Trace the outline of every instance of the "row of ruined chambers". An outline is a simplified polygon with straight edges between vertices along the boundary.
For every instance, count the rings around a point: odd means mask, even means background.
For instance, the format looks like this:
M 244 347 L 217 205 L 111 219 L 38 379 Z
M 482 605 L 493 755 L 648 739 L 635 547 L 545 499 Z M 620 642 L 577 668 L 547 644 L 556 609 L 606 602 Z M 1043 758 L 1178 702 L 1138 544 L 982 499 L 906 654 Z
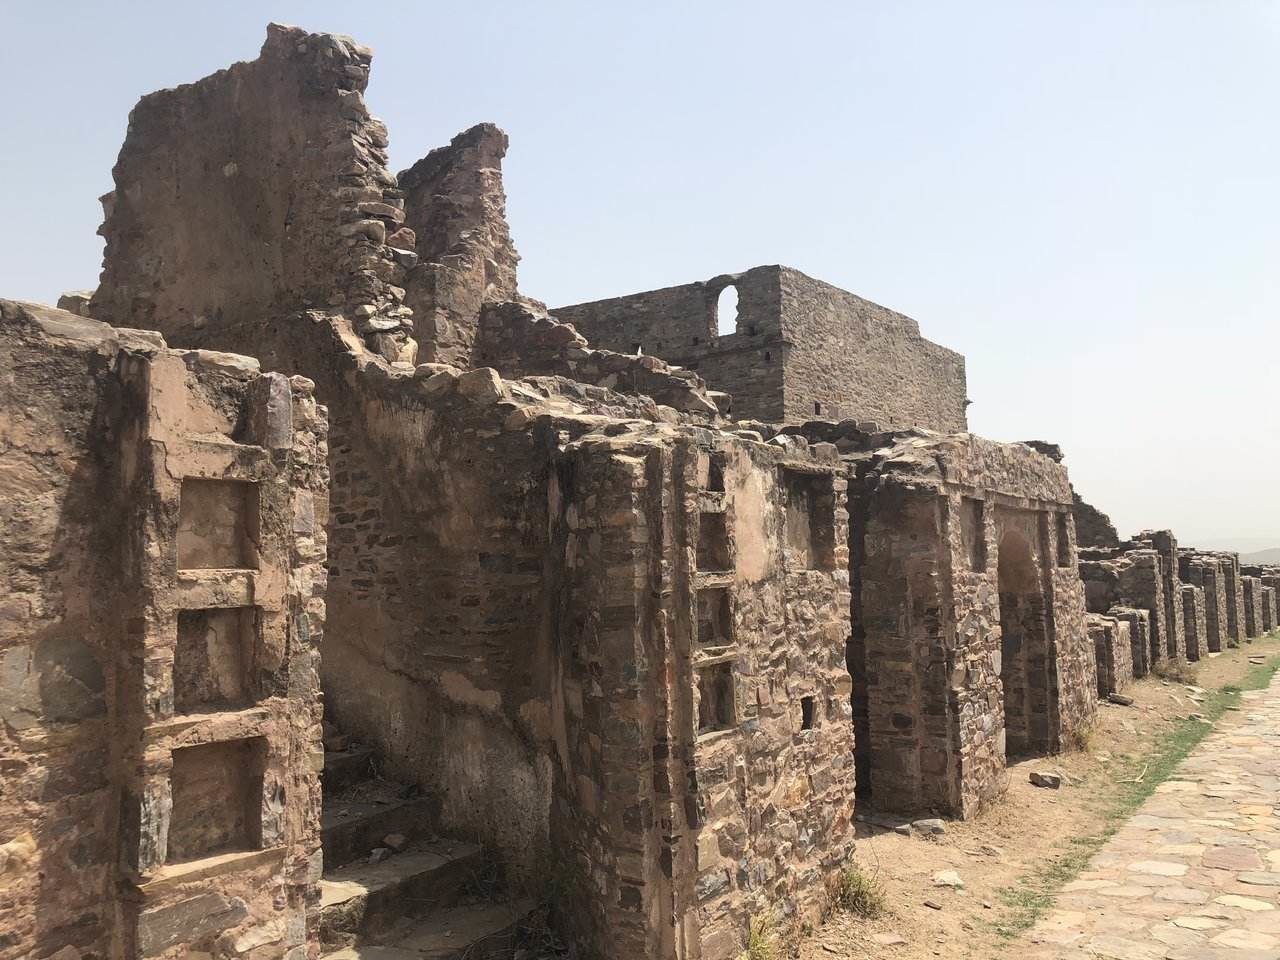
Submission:
M 363 106 L 371 54 L 349 39 L 272 26 L 260 58 L 138 104 L 107 201 L 103 281 L 70 312 L 3 302 L 11 410 L 46 409 L 53 383 L 31 371 L 68 370 L 58 441 L 91 483 L 54 476 L 47 508 L 69 534 L 106 544 L 100 610 L 60 614 L 74 556 L 30 543 L 14 602 L 54 612 L 3 638 L 5 657 L 30 648 L 20 723 L 51 727 L 70 722 L 49 704 L 36 636 L 78 632 L 107 677 L 61 741 L 23 737 L 8 713 L 1 750 L 31 781 L 0 799 L 0 844 L 31 842 L 43 869 L 5 880 L 0 960 L 74 948 L 83 959 L 193 956 L 303 959 L 387 940 L 405 922 L 432 923 L 421 904 L 355 895 L 347 878 L 365 817 L 346 773 L 356 755 L 364 794 L 398 783 L 395 864 L 419 863 L 436 835 L 485 845 L 515 900 L 553 874 L 561 886 L 551 920 L 584 957 L 717 959 L 738 955 L 755 915 L 818 916 L 826 877 L 848 863 L 857 811 L 970 816 L 1003 792 L 1010 757 L 1059 751 L 1092 722 L 1099 692 L 1065 467 L 1029 445 L 992 443 L 966 432 L 963 358 L 922 338 L 913 320 L 784 267 L 763 267 L 697 284 L 549 310 L 519 293 L 500 177 L 506 136 L 484 124 L 395 177 L 385 167 L 386 130 Z M 739 295 L 737 333 L 712 338 L 711 308 L 730 285 Z M 82 783 L 77 742 L 126 743 Z M 54 770 L 74 786 L 45 801 L 37 783 Z M 60 826 L 74 813 L 83 823 L 74 855 Z

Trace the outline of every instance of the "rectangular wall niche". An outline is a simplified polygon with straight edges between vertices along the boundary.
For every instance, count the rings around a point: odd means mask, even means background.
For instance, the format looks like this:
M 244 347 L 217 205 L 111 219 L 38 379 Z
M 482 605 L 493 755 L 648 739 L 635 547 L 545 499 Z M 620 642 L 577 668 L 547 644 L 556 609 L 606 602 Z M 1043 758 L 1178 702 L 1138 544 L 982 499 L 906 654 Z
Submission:
M 787 551 L 793 563 L 803 569 L 831 570 L 835 568 L 835 530 L 833 478 L 828 474 L 810 474 L 783 470 L 786 498 L 785 530 Z
M 696 555 L 696 566 L 699 571 L 727 571 L 731 569 L 731 563 L 726 518 L 725 513 L 709 512 L 701 512 L 699 516 L 699 528 Z
M 246 707 L 257 699 L 254 672 L 257 626 L 256 607 L 180 611 L 178 617 L 178 632 L 173 671 L 174 707 L 181 714 Z
M 987 565 L 987 558 L 985 524 L 985 506 L 983 501 L 973 498 L 963 497 L 961 507 L 961 529 L 962 541 L 966 551 L 970 569 L 975 572 L 985 572 Z
M 253 850 L 261 846 L 263 777 L 266 757 L 266 738 L 252 738 L 181 748 L 173 751 L 171 778 L 172 809 L 168 842 L 167 862 L 183 862 L 223 853 Z
M 733 643 L 732 612 L 729 590 L 722 588 L 710 588 L 697 591 L 697 637 L 699 646 L 722 646 Z
M 181 484 L 179 526 L 177 540 L 179 569 L 240 568 L 257 569 L 258 511 L 258 489 L 256 484 L 242 481 L 187 478 Z
M 726 661 L 702 667 L 697 670 L 699 700 L 698 709 L 698 733 L 702 734 L 732 728 L 736 723 L 736 713 L 732 662 Z

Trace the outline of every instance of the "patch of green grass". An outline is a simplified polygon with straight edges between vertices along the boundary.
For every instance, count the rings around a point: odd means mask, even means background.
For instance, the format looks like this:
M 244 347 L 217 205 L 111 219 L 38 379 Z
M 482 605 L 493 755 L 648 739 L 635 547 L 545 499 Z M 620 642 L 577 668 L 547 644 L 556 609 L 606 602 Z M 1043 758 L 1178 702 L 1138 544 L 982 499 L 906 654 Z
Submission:
M 1149 754 L 1132 762 L 1112 790 L 1105 792 L 1096 800 L 1104 818 L 1104 828 L 1094 835 L 1073 838 L 1067 851 L 1032 870 L 1015 884 L 1000 891 L 1001 900 L 1008 909 L 1007 914 L 993 924 L 996 930 L 1004 939 L 1011 939 L 1028 929 L 1052 906 L 1056 895 L 1063 885 L 1074 879 L 1094 855 L 1132 813 L 1167 779 L 1213 728 L 1213 724 L 1231 707 L 1239 705 L 1243 691 L 1265 689 L 1280 666 L 1280 655 L 1273 655 L 1263 664 L 1251 666 L 1237 683 L 1227 685 L 1207 695 L 1199 710 L 1210 722 L 1183 720 L 1156 742 Z M 1280 635 L 1272 633 L 1266 639 L 1275 639 Z

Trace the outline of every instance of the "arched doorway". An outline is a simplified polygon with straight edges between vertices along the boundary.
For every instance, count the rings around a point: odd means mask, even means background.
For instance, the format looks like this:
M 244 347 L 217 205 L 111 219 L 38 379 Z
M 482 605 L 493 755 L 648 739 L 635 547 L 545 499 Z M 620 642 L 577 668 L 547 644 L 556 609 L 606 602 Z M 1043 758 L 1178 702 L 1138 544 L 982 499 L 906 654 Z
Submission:
M 1038 563 L 1029 538 L 1021 529 L 1009 529 L 1001 537 L 998 554 L 998 585 L 1002 641 L 1000 670 L 1004 699 L 1006 757 L 1045 754 L 1053 749 L 1050 736 L 1053 686 L 1050 679 L 1053 671 L 1050 642 L 1050 611 Z

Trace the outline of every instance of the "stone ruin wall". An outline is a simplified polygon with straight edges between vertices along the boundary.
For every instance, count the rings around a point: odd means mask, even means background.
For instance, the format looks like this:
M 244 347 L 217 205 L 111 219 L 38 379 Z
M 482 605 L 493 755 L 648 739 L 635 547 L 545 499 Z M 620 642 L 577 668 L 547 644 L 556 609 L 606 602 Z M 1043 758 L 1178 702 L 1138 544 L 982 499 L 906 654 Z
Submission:
M 385 242 L 404 220 L 402 192 L 386 168 L 387 128 L 368 113 L 362 94 L 367 85 L 371 51 L 346 38 L 272 25 L 258 59 L 232 66 L 198 82 L 146 95 L 132 111 L 126 139 L 113 173 L 116 188 L 104 198 L 104 269 L 90 307 L 93 317 L 111 323 L 159 329 L 174 343 L 198 347 L 222 341 L 221 330 L 315 308 L 345 312 L 370 345 L 388 360 L 413 362 L 412 311 L 403 305 L 407 258 Z
M 1227 597 L 1221 561 L 1215 557 L 1197 554 L 1189 550 L 1180 550 L 1179 556 L 1180 576 L 1193 585 L 1201 588 L 1204 600 L 1205 622 L 1204 645 L 1206 652 L 1220 652 L 1229 646 L 1226 618 Z
M 324 630 L 325 417 L 306 380 L 261 373 L 256 361 L 224 354 L 170 350 L 156 333 L 114 328 L 57 310 L 0 301 L 0 338 L 4 345 L 4 504 L 0 533 L 5 546 L 8 630 L 0 639 L 6 685 L 0 747 L 7 778 L 0 813 L 3 850 L 0 958 L 36 955 L 190 957 L 200 948 L 298 960 L 306 956 L 305 920 L 318 867 L 319 725 L 316 647 Z
M 1187 661 L 1195 662 L 1205 657 L 1210 652 L 1207 643 L 1207 626 L 1205 592 L 1202 587 L 1192 584 L 1184 584 L 1181 591 L 1182 597 Z
M 686 656 L 686 671 L 672 678 L 658 666 L 671 623 L 698 621 L 694 614 L 651 609 L 654 590 L 694 598 L 700 571 L 662 565 L 651 535 L 666 528 L 685 539 L 696 525 L 673 496 L 692 461 L 679 417 L 714 418 L 715 409 L 698 380 L 642 357 L 617 368 L 607 351 L 566 360 L 602 366 L 594 388 L 559 379 L 565 357 L 549 343 L 547 367 L 525 381 L 506 381 L 492 370 L 404 364 L 404 353 L 383 349 L 382 313 L 320 297 L 331 309 L 298 310 L 285 298 L 232 312 L 176 309 L 203 296 L 204 280 L 179 258 L 156 285 L 174 309 L 154 314 L 167 333 L 183 344 L 253 349 L 273 364 L 314 377 L 320 395 L 332 401 L 329 626 L 323 646 L 323 679 L 329 716 L 383 754 L 389 773 L 420 785 L 436 798 L 440 830 L 488 841 L 514 872 L 530 876 L 545 865 L 551 837 L 592 877 L 608 876 L 611 892 L 590 885 L 568 926 L 588 952 L 619 943 L 656 956 L 677 936 L 695 957 L 733 956 L 766 888 L 801 914 L 815 914 L 824 875 L 851 846 L 852 767 L 838 762 L 851 748 L 844 649 L 849 608 L 837 463 L 752 440 L 721 440 L 731 485 L 720 497 L 769 526 L 741 535 L 753 558 L 743 574 L 770 584 L 759 608 L 752 589 L 732 603 L 740 717 L 750 752 L 772 758 L 771 774 L 747 782 L 724 762 L 728 730 L 709 754 L 688 727 L 701 653 Z M 828 477 L 829 496 L 800 499 L 826 515 L 834 566 L 790 571 L 782 538 L 792 517 L 787 471 Z M 195 167 L 209 139 L 181 125 L 131 132 L 117 171 L 135 170 L 135 154 L 191 151 L 174 164 Z M 140 238 L 109 244 L 101 303 L 136 302 L 139 292 L 116 281 L 137 275 L 127 261 L 152 257 Z M 187 216 L 187 197 L 160 193 L 167 199 L 133 207 L 135 222 L 161 217 L 176 233 L 215 217 L 209 195 Z M 637 733 L 695 769 L 670 777 L 670 796 L 653 797 L 654 771 L 638 774 Z M 608 462 L 634 478 L 631 519 L 601 510 L 614 487 L 593 491 L 585 479 Z M 629 552 L 634 579 L 600 584 L 591 564 L 565 566 L 570 537 L 615 564 Z M 628 453 L 619 441 L 571 443 L 610 424 L 639 417 L 657 432 Z M 672 854 L 691 871 L 671 880 L 657 870 L 667 853 L 658 827 L 684 810 L 697 811 Z M 348 240 L 393 269 L 416 269 L 402 246 L 381 245 L 359 230 Z M 620 643 L 584 661 L 555 645 L 581 629 L 583 651 L 599 643 L 602 628 L 617 629 Z M 596 609 L 594 589 L 628 590 L 608 624 L 574 619 Z M 669 701 L 685 713 L 623 721 L 621 704 Z M 507 334 L 562 336 L 523 306 Z M 681 450 L 682 474 L 652 473 L 654 450 Z M 292 49 L 360 50 L 353 45 L 288 34 Z M 219 98 L 226 76 L 220 73 L 178 95 Z M 610 671 L 617 686 L 601 697 L 587 661 Z M 619 392 L 642 387 L 685 412 Z M 598 537 L 566 531 L 607 517 Z M 373 155 L 360 178 L 386 182 Z M 775 834 L 750 840 L 764 816 L 776 825 Z M 320 186 L 354 175 L 311 172 Z M 317 109 L 312 123 L 332 128 L 336 117 Z M 398 338 L 412 319 L 393 306 Z M 245 90 L 262 74 L 252 65 L 243 65 Z M 399 187 L 386 185 L 381 200 L 394 209 Z M 571 462 L 584 478 L 560 489 Z M 389 233 L 400 220 L 388 212 L 383 229 Z M 602 823 L 577 830 L 597 810 Z M 270 39 L 263 59 L 282 55 Z M 195 242 L 162 233 L 160 243 Z M 226 301 L 253 302 L 252 290 Z M 700 783 L 692 799 L 680 787 Z M 778 642 L 796 648 L 779 658 Z
M 1073 488 L 1073 514 L 1079 542 L 1082 547 L 1096 547 L 1115 548 L 1120 546 L 1120 539 L 1115 527 L 1108 516 L 1081 498 Z
M 71 480 L 105 491 L 139 533 L 96 553 L 41 554 L 30 530 L 61 516 L 67 529 L 103 529 L 86 496 L 56 493 L 36 519 L 14 515 L 32 595 L 5 598 L 8 616 L 32 617 L 66 582 L 29 571 L 74 569 L 74 579 L 113 585 L 60 622 L 94 623 L 25 645 L 0 634 L 18 709 L 6 709 L 2 756 L 31 784 L 92 770 L 53 804 L 0 802 L 0 841 L 11 863 L 58 862 L 67 881 L 40 887 L 0 872 L 14 916 L 38 918 L 26 941 L 0 942 L 0 960 L 65 945 L 186 957 L 201 946 L 263 960 L 307 955 L 307 912 L 316 906 L 320 685 L 329 719 L 378 749 L 386 770 L 429 796 L 433 830 L 482 841 L 504 862 L 510 880 L 533 882 L 565 866 L 575 908 L 556 918 L 583 955 L 736 957 L 751 918 L 774 905 L 799 920 L 821 912 L 823 879 L 852 849 L 853 795 L 893 812 L 932 810 L 968 817 L 1004 789 L 1007 753 L 1060 751 L 1092 723 L 1097 700 L 1162 658 L 1221 646 L 1274 622 L 1275 586 L 1231 557 L 1182 551 L 1160 530 L 1121 544 L 1108 520 L 1076 496 L 1049 444 L 1000 444 L 920 430 L 881 434 L 876 424 L 965 430 L 963 358 L 923 339 L 910 319 L 780 266 L 555 312 L 518 294 L 500 160 L 508 143 L 491 125 L 468 130 L 396 178 L 385 169 L 386 128 L 367 114 L 368 50 L 347 39 L 272 26 L 261 57 L 196 83 L 143 98 L 116 167 L 117 189 L 105 199 L 103 285 L 68 305 L 123 324 L 158 327 L 175 347 L 241 350 L 294 377 L 261 373 L 255 362 L 203 349 L 172 350 L 155 336 L 8 306 L 42 363 L 75 342 L 93 383 L 59 402 L 74 407 Z M 250 572 L 174 573 L 166 558 L 243 547 L 240 499 L 197 492 L 232 483 L 262 491 L 252 537 L 263 563 Z M 228 684 L 226 636 L 251 636 L 254 661 L 268 664 L 252 681 L 237 679 L 244 709 L 203 709 Z M 129 487 L 104 465 L 86 423 L 110 423 L 121 403 Z M 121 731 L 142 747 L 85 763 L 86 738 Z M 736 333 L 716 337 L 715 298 L 726 285 L 741 295 Z M 731 433 L 718 413 L 810 422 L 782 429 L 741 422 Z M 136 617 L 120 624 L 92 605 L 125 595 Z M 61 828 L 70 818 L 92 825 L 72 849 Z M 17 827 L 34 808 L 42 833 L 28 841 Z M 1079 568 L 1094 564 L 1088 617 Z M 114 897 L 120 857 L 128 896 Z M 1076 555 L 1086 542 L 1104 549 L 1092 560 Z
M 1097 668 L 1097 695 L 1102 699 L 1121 692 L 1134 677 L 1130 624 L 1123 620 L 1092 613 L 1087 615 L 1087 626 L 1090 638 L 1094 646 Z
M 594 345 L 620 353 L 643 353 L 713 377 L 712 387 L 733 397 L 732 416 L 776 422 L 787 420 L 785 358 L 789 347 L 781 324 L 781 288 L 777 267 L 756 267 L 741 274 L 591 303 L 553 309 L 554 318 L 573 325 Z M 736 330 L 721 337 L 717 333 L 717 296 L 731 282 L 739 293 Z
M 553 309 L 555 317 L 574 324 L 591 341 L 618 351 L 652 353 L 702 373 L 713 388 L 733 395 L 735 417 L 794 422 L 820 418 L 873 421 L 884 427 L 920 427 L 949 433 L 967 430 L 964 358 L 921 337 L 916 321 L 787 267 L 765 266 L 699 283 Z M 717 336 L 717 298 L 728 285 L 738 290 L 738 311 L 735 333 Z
M 480 124 L 456 136 L 450 144 L 432 151 L 396 178 L 404 197 L 406 229 L 393 238 L 411 243 L 419 260 L 406 277 L 406 304 L 413 309 L 416 337 L 422 348 L 421 360 L 465 367 L 473 365 L 478 319 L 485 304 L 517 299 L 517 254 L 507 225 L 501 163 L 509 144 L 505 133 L 492 124 Z
M 806 425 L 813 437 L 836 441 L 850 462 L 852 622 L 850 661 L 855 681 L 854 709 L 860 797 L 876 808 L 897 812 L 933 810 L 970 816 L 1005 788 L 1007 699 L 1018 697 L 1021 751 L 1055 753 L 1092 722 L 1096 705 L 1095 654 L 1086 630 L 1083 588 L 1075 571 L 1069 488 L 1063 467 L 1020 444 L 997 444 L 968 435 L 948 437 L 917 433 L 867 435 L 835 425 Z M 1027 644 L 1007 650 L 1001 636 L 1026 633 Z M 1001 549 L 1017 555 L 1017 570 L 1002 569 Z M 1008 610 L 1020 610 L 1018 623 L 1002 622 Z

